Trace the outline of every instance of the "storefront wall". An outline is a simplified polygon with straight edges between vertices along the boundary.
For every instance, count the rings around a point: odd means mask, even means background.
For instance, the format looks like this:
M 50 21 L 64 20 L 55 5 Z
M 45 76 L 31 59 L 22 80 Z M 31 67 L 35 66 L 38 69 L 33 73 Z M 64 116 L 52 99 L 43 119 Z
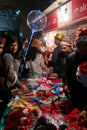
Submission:
M 46 45 L 49 46 L 51 46 L 51 50 L 53 50 L 54 46 L 55 48 L 54 41 L 54 37 L 58 31 L 58 33 L 61 33 L 72 38 L 77 28 L 80 27 L 87 26 L 87 0 L 73 0 L 71 1 L 54 11 L 47 16 L 47 26 L 44 31 L 44 37 L 46 41 Z
M 55 46 L 54 41 L 54 36 L 56 35 L 58 27 L 58 10 L 56 10 L 54 11 L 47 16 L 47 25 L 44 31 L 44 37 L 43 37 L 46 43 L 45 43 L 48 50 L 53 51 L 53 50 Z

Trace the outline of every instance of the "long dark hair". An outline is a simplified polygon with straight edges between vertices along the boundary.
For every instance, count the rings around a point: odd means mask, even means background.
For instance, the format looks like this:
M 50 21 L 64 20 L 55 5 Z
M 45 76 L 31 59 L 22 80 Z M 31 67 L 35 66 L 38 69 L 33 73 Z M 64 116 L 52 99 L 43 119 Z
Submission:
M 28 53 L 26 57 L 26 60 L 30 60 L 34 61 L 34 59 L 35 59 L 37 54 L 40 53 L 36 47 L 33 47 L 31 46 L 28 51 Z

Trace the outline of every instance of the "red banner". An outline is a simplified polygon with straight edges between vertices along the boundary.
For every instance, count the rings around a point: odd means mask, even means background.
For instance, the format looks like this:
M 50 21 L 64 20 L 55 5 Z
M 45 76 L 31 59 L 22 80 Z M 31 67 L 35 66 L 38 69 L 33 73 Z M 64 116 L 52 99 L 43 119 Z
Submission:
M 58 10 L 55 10 L 55 11 L 48 15 L 47 18 L 47 25 L 45 29 L 44 28 L 44 32 L 45 32 L 56 29 L 57 27 L 58 29 Z
M 87 0 L 72 0 L 72 19 L 73 21 L 78 20 L 82 18 L 83 18 L 87 17 Z

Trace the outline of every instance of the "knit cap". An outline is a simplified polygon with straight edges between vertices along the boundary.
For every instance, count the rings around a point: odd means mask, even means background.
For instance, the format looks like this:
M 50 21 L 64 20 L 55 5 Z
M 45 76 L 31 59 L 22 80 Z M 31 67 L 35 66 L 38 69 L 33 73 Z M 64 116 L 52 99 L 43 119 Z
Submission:
M 70 41 L 66 40 L 62 41 L 61 40 L 61 45 L 64 46 L 70 46 L 71 48 L 72 45 Z

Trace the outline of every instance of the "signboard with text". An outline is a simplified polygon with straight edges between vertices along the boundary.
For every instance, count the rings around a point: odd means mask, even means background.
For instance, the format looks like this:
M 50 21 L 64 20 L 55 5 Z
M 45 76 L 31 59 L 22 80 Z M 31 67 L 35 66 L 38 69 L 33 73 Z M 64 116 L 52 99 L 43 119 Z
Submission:
M 72 21 L 72 2 L 71 1 L 69 2 L 58 9 L 58 26 L 59 28 L 62 27 L 69 25 Z
M 58 10 L 56 10 L 54 11 L 47 16 L 47 25 L 45 29 L 44 28 L 44 32 L 50 31 L 58 28 Z
M 72 0 L 72 19 L 73 21 L 80 20 L 82 18 L 83 18 L 87 17 L 87 0 Z

